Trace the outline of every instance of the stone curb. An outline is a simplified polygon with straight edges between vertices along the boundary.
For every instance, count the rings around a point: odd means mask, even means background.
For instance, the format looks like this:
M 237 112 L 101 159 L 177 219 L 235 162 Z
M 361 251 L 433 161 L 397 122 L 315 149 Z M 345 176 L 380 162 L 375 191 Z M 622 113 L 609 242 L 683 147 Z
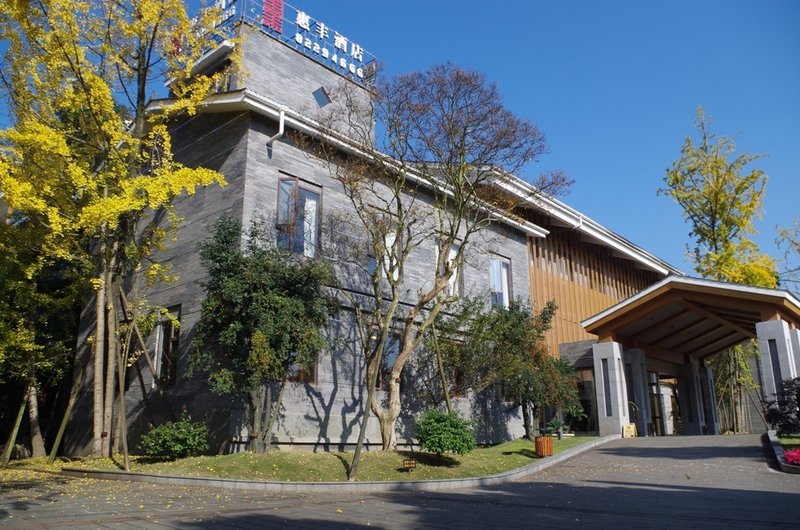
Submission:
M 369 492 L 402 491 L 433 491 L 480 487 L 500 484 L 522 479 L 598 446 L 621 438 L 621 435 L 608 435 L 580 445 L 534 463 L 509 471 L 488 476 L 458 479 L 399 481 L 314 482 L 271 482 L 231 479 L 169 476 L 141 473 L 130 473 L 122 471 L 99 471 L 70 468 L 63 468 L 61 473 L 71 477 L 116 480 L 123 480 L 164 484 L 282 492 Z
M 796 474 L 800 474 L 800 466 L 788 464 L 786 461 L 784 450 L 778 438 L 775 430 L 768 430 L 767 434 L 777 461 L 782 471 L 787 473 Z

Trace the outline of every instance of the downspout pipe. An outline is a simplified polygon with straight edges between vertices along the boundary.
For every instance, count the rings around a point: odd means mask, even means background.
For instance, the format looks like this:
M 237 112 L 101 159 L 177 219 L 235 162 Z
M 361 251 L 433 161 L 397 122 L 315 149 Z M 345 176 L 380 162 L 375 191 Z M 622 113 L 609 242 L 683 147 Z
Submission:
M 271 147 L 275 140 L 283 136 L 285 131 L 285 111 L 280 109 L 279 116 L 279 125 L 277 133 L 271 137 L 266 141 L 266 145 Z

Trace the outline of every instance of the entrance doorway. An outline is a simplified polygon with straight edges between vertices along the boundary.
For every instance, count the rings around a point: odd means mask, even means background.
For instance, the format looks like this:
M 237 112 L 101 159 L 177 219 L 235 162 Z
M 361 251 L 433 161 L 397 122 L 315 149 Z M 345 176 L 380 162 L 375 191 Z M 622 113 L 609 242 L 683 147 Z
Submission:
M 679 380 L 677 376 L 659 373 L 654 371 L 648 371 L 648 394 L 651 420 L 648 426 L 648 436 L 662 436 L 682 433 L 682 425 L 680 413 Z

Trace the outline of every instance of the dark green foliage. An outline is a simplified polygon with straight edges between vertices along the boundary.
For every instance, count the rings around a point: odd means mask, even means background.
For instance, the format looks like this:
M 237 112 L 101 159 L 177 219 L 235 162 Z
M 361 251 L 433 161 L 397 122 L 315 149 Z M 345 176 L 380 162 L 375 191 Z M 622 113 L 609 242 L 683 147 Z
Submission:
M 548 302 L 540 312 L 533 311 L 529 304 L 519 299 L 513 300 L 507 309 L 500 306 L 488 308 L 483 297 L 461 300 L 449 315 L 440 318 L 436 325 L 439 332 L 439 343 L 444 363 L 451 374 L 450 383 L 454 390 L 470 388 L 476 392 L 494 386 L 502 389 L 502 398 L 522 407 L 527 437 L 532 437 L 532 411 L 534 407 L 550 406 L 556 409 L 569 409 L 580 405 L 574 370 L 569 364 L 552 356 L 543 339 L 550 326 L 557 307 L 554 302 Z M 457 388 L 452 383 L 453 379 L 465 388 Z M 427 342 L 427 352 L 431 355 L 431 341 Z M 436 384 L 428 384 L 432 388 L 436 388 Z
M 795 378 L 782 381 L 780 393 L 773 399 L 764 401 L 766 413 L 766 419 L 770 423 L 771 427 L 777 431 L 779 435 L 794 434 L 800 432 L 800 377 Z
M 269 382 L 283 380 L 291 370 L 308 369 L 326 344 L 322 331 L 336 307 L 324 290 L 332 281 L 331 268 L 325 263 L 299 257 L 276 248 L 264 223 L 256 222 L 249 229 L 242 249 L 242 230 L 237 221 L 222 218 L 214 227 L 211 238 L 201 245 L 200 256 L 211 277 L 205 285 L 207 293 L 193 344 L 192 369 L 206 371 L 212 390 L 221 394 L 243 395 Z
M 179 421 L 165 423 L 157 427 L 152 428 L 141 440 L 139 444 L 140 451 L 147 456 L 172 460 L 202 454 L 208 450 L 208 430 L 205 424 L 201 422 L 192 422 L 190 416 L 184 412 Z
M 513 372 L 517 371 L 519 361 L 529 362 L 535 356 L 547 356 L 542 340 L 545 332 L 549 329 L 556 307 L 552 301 L 540 312 L 533 312 L 531 306 L 519 299 L 513 300 L 507 309 L 501 306 L 487 307 L 484 297 L 463 298 L 447 315 L 439 318 L 436 324 L 439 336 L 439 344 L 445 364 L 459 375 L 460 384 L 475 391 L 480 391 L 505 379 Z M 432 341 L 428 340 L 425 346 L 429 354 L 433 352 Z
M 539 312 L 534 312 L 529 304 L 519 299 L 512 301 L 508 309 L 498 306 L 487 308 L 483 298 L 468 298 L 460 302 L 450 316 L 441 318 L 437 325 L 440 347 L 446 366 L 459 374 L 458 378 L 464 386 L 478 391 L 499 383 L 503 383 L 505 399 L 521 404 L 526 403 L 538 406 L 550 406 L 559 409 L 579 404 L 574 372 L 570 364 L 551 356 L 543 340 L 557 308 L 554 302 L 550 302 Z
M 28 220 L 21 218 L 10 224 L 0 223 L 0 383 L 26 384 L 31 377 L 47 386 L 58 382 L 69 365 L 76 339 L 78 315 L 82 302 L 81 294 L 88 284 L 80 277 L 83 272 L 76 263 L 62 262 L 38 264 L 41 241 L 35 227 Z
M 476 443 L 473 422 L 464 419 L 456 412 L 449 413 L 436 409 L 425 411 L 417 422 L 417 436 L 422 450 L 441 455 L 446 452 L 450 452 L 458 454 L 465 454 L 471 451 L 476 447 Z

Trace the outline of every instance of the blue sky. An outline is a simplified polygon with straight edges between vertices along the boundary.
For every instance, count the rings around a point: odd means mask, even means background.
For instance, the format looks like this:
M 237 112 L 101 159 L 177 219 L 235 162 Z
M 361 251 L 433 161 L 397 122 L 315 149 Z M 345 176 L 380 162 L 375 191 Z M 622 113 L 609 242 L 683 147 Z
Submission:
M 288 3 L 348 36 L 378 57 L 384 68 L 383 75 L 392 75 L 448 61 L 484 72 L 499 88 L 509 109 L 534 121 L 546 132 L 551 152 L 527 170 L 529 174 L 560 167 L 577 181 L 564 201 L 614 231 L 689 273 L 692 265 L 684 259 L 689 227 L 682 222 L 680 209 L 664 196 L 655 196 L 666 170 L 679 155 L 684 137 L 694 132 L 695 107 L 702 105 L 713 119 L 712 131 L 735 137 L 740 151 L 770 155 L 753 164 L 769 175 L 764 215 L 756 239 L 763 251 L 777 257 L 775 225 L 787 226 L 800 211 L 800 1 L 791 0 L 742 1 L 627 0 L 623 1 L 534 0 L 514 2 L 460 1 L 455 0 L 387 2 L 348 0 L 293 0 Z

